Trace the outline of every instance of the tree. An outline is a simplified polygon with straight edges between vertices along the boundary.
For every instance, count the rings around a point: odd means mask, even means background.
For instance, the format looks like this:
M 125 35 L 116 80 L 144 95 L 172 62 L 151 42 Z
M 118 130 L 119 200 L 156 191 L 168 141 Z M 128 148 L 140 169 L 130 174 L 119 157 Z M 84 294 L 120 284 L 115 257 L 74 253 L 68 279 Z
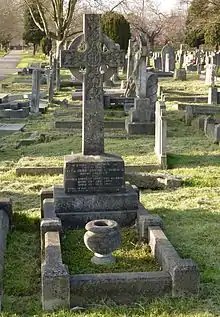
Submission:
M 48 1 L 42 0 L 24 0 L 34 21 L 36 25 L 48 38 L 55 39 L 56 43 L 56 58 L 59 58 L 60 50 L 66 39 L 72 36 L 77 32 L 71 32 L 70 28 L 77 0 L 46 0 Z M 36 7 L 37 11 L 33 10 L 34 7 Z M 41 21 L 38 20 L 39 15 Z M 33 3 L 36 5 L 33 7 Z
M 164 39 L 167 35 L 172 33 L 172 38 L 178 38 L 178 36 L 175 36 L 175 31 L 179 31 L 180 26 L 183 20 L 180 19 L 180 12 L 174 13 L 175 12 L 169 13 L 165 13 L 161 11 L 159 5 L 157 5 L 155 1 L 149 0 L 138 0 L 129 7 L 128 11 L 127 18 L 131 25 L 132 34 L 141 33 L 145 36 L 149 44 L 149 50 L 153 51 L 156 43 L 160 39 L 160 44 L 164 43 L 165 39 Z M 178 27 L 175 26 L 178 25 Z
M 18 37 L 19 39 L 21 36 L 23 31 L 22 14 L 19 5 L 18 0 L 0 0 L 0 42 L 5 49 L 9 46 L 11 40 Z
M 27 44 L 32 43 L 33 45 L 33 55 L 35 55 L 37 45 L 39 45 L 42 39 L 45 35 L 44 32 L 39 29 L 36 25 L 30 13 L 29 9 L 26 9 L 24 13 L 24 28 L 23 39 L 26 43 Z M 36 21 L 39 23 L 41 22 L 40 16 L 36 7 L 34 6 L 32 6 L 32 12 L 34 12 Z
M 47 37 L 43 37 L 41 41 L 41 45 L 42 51 L 46 56 L 49 56 L 50 52 L 52 49 L 52 41 L 51 39 Z
M 220 21 L 220 1 L 216 0 L 192 0 L 189 7 L 187 12 L 186 29 L 186 42 L 191 45 L 195 44 L 199 45 L 205 43 L 206 45 L 217 46 L 220 42 L 220 27 L 219 29 Z
M 111 12 L 111 11 L 102 15 L 101 22 L 102 29 L 103 33 L 104 33 L 115 42 L 119 44 L 120 44 L 120 48 L 124 50 L 127 50 L 128 46 L 128 42 L 131 36 L 130 29 L 130 25 L 123 15 L 116 12 Z

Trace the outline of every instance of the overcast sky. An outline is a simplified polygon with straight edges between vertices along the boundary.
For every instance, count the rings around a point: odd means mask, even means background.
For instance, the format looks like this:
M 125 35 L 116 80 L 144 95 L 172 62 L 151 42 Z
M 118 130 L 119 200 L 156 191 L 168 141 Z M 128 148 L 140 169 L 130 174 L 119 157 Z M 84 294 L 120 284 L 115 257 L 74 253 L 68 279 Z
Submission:
M 176 0 L 162 0 L 160 1 L 161 5 L 161 9 L 165 11 L 169 11 L 169 10 L 173 9 L 178 1 Z

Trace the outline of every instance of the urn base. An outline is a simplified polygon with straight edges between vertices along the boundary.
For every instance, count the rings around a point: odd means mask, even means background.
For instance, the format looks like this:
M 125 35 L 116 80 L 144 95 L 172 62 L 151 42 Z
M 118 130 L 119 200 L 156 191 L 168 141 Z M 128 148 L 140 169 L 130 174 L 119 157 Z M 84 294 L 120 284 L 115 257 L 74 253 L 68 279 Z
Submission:
M 97 265 L 101 265 L 114 264 L 116 261 L 115 257 L 111 254 L 103 255 L 96 253 L 94 253 L 94 255 L 91 260 L 92 263 Z

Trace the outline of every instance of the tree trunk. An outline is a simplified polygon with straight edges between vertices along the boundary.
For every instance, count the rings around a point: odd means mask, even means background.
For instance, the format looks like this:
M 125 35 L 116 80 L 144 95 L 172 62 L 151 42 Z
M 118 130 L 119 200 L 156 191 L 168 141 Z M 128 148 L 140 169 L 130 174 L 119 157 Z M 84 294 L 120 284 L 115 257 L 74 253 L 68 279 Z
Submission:
M 34 43 L 33 46 L 33 54 L 35 57 L 37 45 Z

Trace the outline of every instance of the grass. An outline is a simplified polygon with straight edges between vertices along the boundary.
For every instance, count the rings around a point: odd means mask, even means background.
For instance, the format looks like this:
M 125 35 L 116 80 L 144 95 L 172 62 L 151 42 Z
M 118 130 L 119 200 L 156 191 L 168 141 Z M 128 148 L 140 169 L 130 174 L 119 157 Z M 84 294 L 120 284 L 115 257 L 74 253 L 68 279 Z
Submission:
M 63 260 L 68 266 L 70 274 L 99 273 L 106 273 L 113 272 L 111 273 L 125 272 L 125 271 L 129 272 L 156 271 L 160 269 L 155 260 L 151 255 L 149 247 L 146 243 L 138 241 L 138 237 L 135 229 L 121 229 L 121 248 L 113 252 L 116 259 L 116 264 L 101 267 L 95 265 L 90 262 L 90 260 L 93 255 L 93 253 L 86 248 L 83 241 L 83 238 L 85 231 L 84 229 L 76 230 L 68 230 L 62 242 Z M 82 262 L 82 258 L 84 259 Z
M 35 56 L 30 54 L 29 52 L 25 52 L 22 57 L 21 61 L 17 64 L 16 68 L 23 68 L 27 67 L 30 63 L 40 62 L 44 62 L 48 60 L 47 59 L 42 53 L 36 53 L 36 55 Z
M 49 113 L 40 117 L 26 120 L 26 131 L 13 134 L 0 136 L 0 196 L 5 197 L 12 197 L 13 203 L 14 217 L 12 231 L 8 234 L 4 276 L 4 292 L 2 317 L 28 316 L 63 317 L 75 316 L 80 317 L 113 317 L 117 316 L 174 317 L 215 317 L 220 315 L 220 241 L 219 237 L 220 183 L 220 150 L 219 145 L 214 144 L 200 132 L 196 131 L 191 127 L 185 126 L 181 118 L 182 114 L 172 110 L 172 103 L 168 104 L 168 136 L 169 163 L 172 168 L 168 172 L 183 177 L 184 181 L 184 186 L 174 191 L 156 191 L 146 190 L 141 193 L 141 201 L 150 213 L 156 213 L 162 217 L 166 234 L 181 256 L 194 259 L 198 265 L 201 272 L 201 290 L 199 298 L 179 299 L 172 299 L 167 297 L 159 299 L 151 299 L 142 298 L 136 303 L 125 306 L 117 306 L 113 302 L 103 301 L 96 305 L 89 306 L 85 311 L 79 312 L 59 311 L 55 313 L 45 313 L 41 312 L 40 295 L 40 240 L 39 231 L 40 211 L 39 207 L 40 203 L 39 191 L 43 188 L 62 183 L 62 175 L 52 176 L 47 175 L 37 176 L 26 176 L 16 177 L 15 166 L 40 166 L 63 165 L 63 156 L 72 152 L 79 152 L 81 148 L 81 138 L 80 131 L 60 131 L 54 129 L 54 111 L 61 111 L 60 107 L 52 104 Z M 142 165 L 156 161 L 154 154 L 154 138 L 149 136 L 141 136 L 136 140 L 111 138 L 105 139 L 105 148 L 107 152 L 121 154 L 127 164 L 137 164 Z M 78 254 L 74 264 L 75 256 L 73 242 L 82 236 L 82 231 L 77 239 L 70 231 L 63 242 L 63 248 L 70 250 L 65 252 L 65 261 L 69 263 L 72 271 L 92 270 L 89 260 L 92 254 L 84 248 L 85 256 L 80 262 Z M 207 93 L 207 88 L 195 75 L 189 74 L 187 82 L 180 82 L 167 79 L 161 83 L 166 89 L 181 90 L 201 94 Z M 15 149 L 15 143 L 25 135 L 34 131 L 47 134 L 46 142 Z M 122 265 L 144 268 L 142 246 L 137 243 L 138 251 L 134 254 L 131 247 L 129 255 L 130 262 L 126 263 L 126 253 L 119 255 Z M 70 93 L 64 89 L 56 98 L 70 98 Z M 31 60 L 31 56 L 24 54 L 23 65 Z M 126 237 L 126 244 L 135 239 Z M 140 261 L 132 262 L 137 254 Z M 25 89 L 22 85 L 15 89 Z M 152 263 L 150 258 L 147 265 Z M 64 76 L 68 75 L 65 71 Z

